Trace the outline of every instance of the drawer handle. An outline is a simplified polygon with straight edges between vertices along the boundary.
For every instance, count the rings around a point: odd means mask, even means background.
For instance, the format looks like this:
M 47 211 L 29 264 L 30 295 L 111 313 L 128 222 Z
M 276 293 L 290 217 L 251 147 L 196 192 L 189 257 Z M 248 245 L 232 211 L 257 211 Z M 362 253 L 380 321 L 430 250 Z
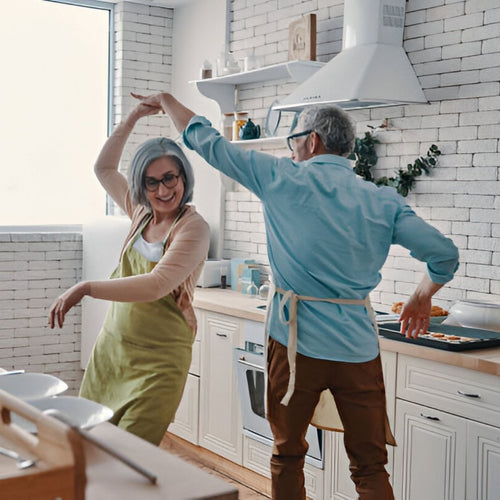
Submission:
M 421 413 L 420 416 L 429 420 L 436 421 L 440 421 L 439 417 L 431 416 L 432 415 L 427 415 L 423 413 Z
M 224 338 L 227 338 L 228 336 L 227 334 L 221 333 L 216 333 L 216 336 Z
M 480 395 L 475 393 L 468 393 L 461 390 L 457 390 L 457 393 L 466 397 L 473 398 L 480 398 Z

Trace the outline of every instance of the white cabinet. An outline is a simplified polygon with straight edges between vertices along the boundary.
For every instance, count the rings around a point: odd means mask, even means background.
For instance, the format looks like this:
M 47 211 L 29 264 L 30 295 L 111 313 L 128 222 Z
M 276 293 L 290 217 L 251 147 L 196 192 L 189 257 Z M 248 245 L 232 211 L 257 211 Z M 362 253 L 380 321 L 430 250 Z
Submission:
M 500 428 L 472 422 L 468 423 L 467 448 L 467 472 L 466 499 L 494 500 L 500 498 Z
M 423 498 L 431 500 L 497 500 L 500 486 L 500 387 L 498 377 L 471 370 L 406 356 L 399 354 L 398 360 L 396 414 L 396 439 L 398 443 L 395 453 L 395 493 L 398 500 L 411 500 Z
M 270 470 L 270 462 L 272 451 L 271 445 L 259 441 L 244 435 L 243 465 L 251 470 L 269 478 L 271 477 Z M 312 500 L 324 500 L 324 470 L 317 467 L 306 462 L 304 466 L 304 478 L 307 497 Z
M 396 406 L 396 440 L 398 445 L 395 451 L 395 467 L 394 490 L 397 500 L 465 500 L 466 429 L 466 420 L 459 417 L 424 406 L 404 401 L 397 401 Z
M 199 441 L 198 438 L 199 398 L 199 377 L 190 373 L 188 375 L 182 399 L 176 413 L 174 421 L 169 426 L 168 431 L 192 443 L 197 445 Z
M 243 442 L 241 416 L 237 382 L 233 367 L 233 350 L 240 346 L 243 328 L 241 319 L 207 311 L 204 311 L 200 328 L 201 344 L 200 410 L 200 422 L 199 445 L 238 464 L 242 465 L 242 454 Z
M 201 345 L 199 333 L 198 333 L 193 344 L 192 353 L 192 358 L 188 376 L 182 398 L 173 421 L 169 426 L 168 431 L 196 445 L 199 445 L 199 398 L 200 376 L 200 353 Z M 199 332 L 201 319 L 202 315 L 199 311 L 195 311 L 198 323 L 198 332 Z
M 331 446 L 326 447 L 330 450 L 326 460 L 327 466 L 325 466 L 328 497 L 331 500 L 353 500 L 358 498 L 354 485 L 350 477 L 349 462 L 345 449 L 343 441 L 343 433 L 331 433 Z M 382 351 L 381 356 L 382 366 L 384 374 L 384 382 L 386 390 L 386 396 L 387 412 L 391 428 L 394 433 L 395 407 L 396 383 L 396 369 L 397 357 L 396 353 Z M 391 446 L 387 446 L 388 456 L 388 463 L 386 468 L 392 479 L 394 448 Z

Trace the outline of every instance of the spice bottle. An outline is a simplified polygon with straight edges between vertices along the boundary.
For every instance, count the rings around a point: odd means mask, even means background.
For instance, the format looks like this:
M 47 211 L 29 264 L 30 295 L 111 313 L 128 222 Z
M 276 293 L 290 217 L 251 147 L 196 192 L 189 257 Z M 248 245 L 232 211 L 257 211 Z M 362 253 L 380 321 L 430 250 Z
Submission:
M 205 79 L 212 78 L 213 73 L 212 70 L 212 64 L 207 60 L 205 60 L 202 65 L 201 68 L 200 73 L 201 79 Z
M 223 113 L 222 118 L 221 131 L 223 136 L 230 141 L 232 140 L 232 134 L 234 117 L 234 113 Z

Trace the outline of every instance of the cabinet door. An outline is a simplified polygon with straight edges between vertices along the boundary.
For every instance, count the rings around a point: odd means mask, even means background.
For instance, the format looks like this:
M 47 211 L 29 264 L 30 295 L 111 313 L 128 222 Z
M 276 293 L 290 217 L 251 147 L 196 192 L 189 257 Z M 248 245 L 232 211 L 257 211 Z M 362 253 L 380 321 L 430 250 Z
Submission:
M 500 495 L 500 428 L 477 423 L 475 422 L 468 422 L 467 464 L 467 499 L 488 500 L 497 500 Z
M 198 445 L 198 423 L 199 401 L 199 377 L 191 374 L 188 375 L 182 399 L 176 413 L 174 421 L 169 426 L 168 431 L 194 444 Z
M 242 327 L 242 322 L 236 318 L 209 312 L 203 315 L 202 327 L 200 331 L 201 344 L 200 411 L 200 445 L 238 464 L 242 465 L 242 451 L 243 445 L 241 416 L 239 398 L 237 390 L 237 380 L 233 367 L 233 349 L 239 346 Z
M 466 434 L 467 424 L 465 419 L 440 411 L 398 399 L 396 403 L 396 440 L 398 444 L 395 450 L 394 481 L 395 496 L 400 500 L 465 500 L 466 444 Z

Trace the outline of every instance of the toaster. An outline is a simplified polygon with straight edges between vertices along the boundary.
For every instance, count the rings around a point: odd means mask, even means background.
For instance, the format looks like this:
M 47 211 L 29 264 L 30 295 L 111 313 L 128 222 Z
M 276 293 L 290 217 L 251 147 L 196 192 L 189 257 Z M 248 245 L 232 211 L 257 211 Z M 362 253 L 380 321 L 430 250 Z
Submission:
M 215 260 L 210 259 L 206 260 L 199 278 L 197 282 L 197 286 L 202 288 L 213 287 L 217 287 L 221 286 L 221 278 L 224 274 L 226 277 L 227 283 L 230 283 L 229 278 L 230 268 L 229 261 L 225 260 Z

